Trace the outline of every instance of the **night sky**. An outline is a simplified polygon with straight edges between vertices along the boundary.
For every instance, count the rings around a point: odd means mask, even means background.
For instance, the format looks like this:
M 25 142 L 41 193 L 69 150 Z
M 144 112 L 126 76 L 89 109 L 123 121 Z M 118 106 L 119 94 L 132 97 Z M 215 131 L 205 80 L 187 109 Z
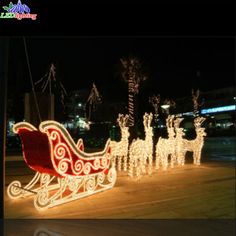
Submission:
M 140 96 L 148 97 L 153 94 L 161 94 L 161 98 L 177 98 L 187 96 L 191 96 L 191 88 L 198 88 L 203 91 L 235 85 L 234 74 L 234 38 L 220 37 L 120 37 L 36 37 L 26 38 L 33 79 L 35 81 L 39 80 L 47 71 L 51 62 L 54 62 L 57 70 L 57 78 L 61 81 L 68 92 L 86 88 L 90 89 L 94 81 L 99 91 L 105 100 L 123 101 L 127 101 L 127 85 L 122 80 L 120 76 L 120 64 L 119 59 L 131 55 L 138 57 L 142 62 L 145 70 L 148 76 L 148 80 L 144 81 L 141 85 Z M 10 38 L 9 61 L 9 93 L 19 93 L 30 91 L 30 83 L 25 54 L 23 40 L 22 38 Z

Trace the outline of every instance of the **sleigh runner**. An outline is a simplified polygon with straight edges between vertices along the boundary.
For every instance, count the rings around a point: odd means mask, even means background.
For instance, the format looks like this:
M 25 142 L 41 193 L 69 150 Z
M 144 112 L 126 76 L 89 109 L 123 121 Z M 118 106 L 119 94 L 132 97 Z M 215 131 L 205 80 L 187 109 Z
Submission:
M 45 121 L 40 124 L 38 131 L 34 126 L 26 122 L 21 122 L 14 125 L 13 131 L 19 135 L 21 139 L 24 159 L 28 166 L 36 172 L 35 176 L 26 186 L 22 187 L 20 181 L 13 181 L 8 187 L 7 192 L 9 197 L 13 199 L 34 195 L 34 204 L 37 209 L 45 209 L 100 192 L 113 188 L 116 181 L 116 171 L 112 159 L 110 143 L 109 138 L 103 151 L 94 153 L 88 153 L 84 152 L 83 142 L 80 138 L 76 145 L 75 143 L 65 128 L 60 124 L 54 121 Z

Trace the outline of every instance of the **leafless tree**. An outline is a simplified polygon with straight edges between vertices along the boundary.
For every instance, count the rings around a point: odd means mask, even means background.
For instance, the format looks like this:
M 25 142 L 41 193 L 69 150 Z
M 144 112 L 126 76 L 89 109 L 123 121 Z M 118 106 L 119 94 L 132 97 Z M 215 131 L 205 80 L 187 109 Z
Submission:
M 88 97 L 86 105 L 87 105 L 89 106 L 88 110 L 89 108 L 89 113 L 87 119 L 89 122 L 91 118 L 91 114 L 92 110 L 95 111 L 97 105 L 101 103 L 102 99 L 100 93 L 99 93 L 97 88 L 95 84 L 96 83 L 93 83 L 92 88 L 90 92 L 89 97 Z

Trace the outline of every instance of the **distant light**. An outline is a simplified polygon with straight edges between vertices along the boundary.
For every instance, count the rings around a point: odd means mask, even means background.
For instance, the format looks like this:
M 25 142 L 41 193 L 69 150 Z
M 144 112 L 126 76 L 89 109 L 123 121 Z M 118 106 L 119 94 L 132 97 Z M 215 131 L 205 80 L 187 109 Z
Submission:
M 230 106 L 225 106 L 212 108 L 204 109 L 201 110 L 201 114 L 213 113 L 227 111 L 231 111 L 236 110 L 236 105 L 228 105 Z
M 83 105 L 80 103 L 78 103 L 78 106 L 81 107 Z
M 232 98 L 235 100 L 236 100 L 236 97 Z
M 76 115 L 76 118 L 79 118 L 79 115 Z
M 182 113 L 182 115 L 191 116 L 193 116 L 193 112 L 184 112 L 186 113 Z
M 171 105 L 165 104 L 160 106 L 164 109 L 168 109 L 170 106 Z

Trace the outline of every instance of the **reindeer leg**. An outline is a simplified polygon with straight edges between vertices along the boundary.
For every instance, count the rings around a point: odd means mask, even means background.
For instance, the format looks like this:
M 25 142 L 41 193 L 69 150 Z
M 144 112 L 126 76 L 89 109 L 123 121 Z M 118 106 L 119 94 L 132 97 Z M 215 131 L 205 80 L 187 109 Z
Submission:
M 128 175 L 131 177 L 133 177 L 133 171 L 134 165 L 133 161 L 134 161 L 132 156 L 130 156 L 129 164 L 129 168 Z
M 118 170 L 121 171 L 121 162 L 122 156 L 118 156 Z
M 124 162 L 123 166 L 124 164 L 124 171 L 127 171 L 127 155 L 124 155 L 123 158 Z
M 151 175 L 152 173 L 152 155 L 149 155 L 149 161 L 148 170 L 148 174 Z
M 155 165 L 155 169 L 159 169 L 160 165 L 160 156 L 158 152 L 156 150 L 156 156 Z

